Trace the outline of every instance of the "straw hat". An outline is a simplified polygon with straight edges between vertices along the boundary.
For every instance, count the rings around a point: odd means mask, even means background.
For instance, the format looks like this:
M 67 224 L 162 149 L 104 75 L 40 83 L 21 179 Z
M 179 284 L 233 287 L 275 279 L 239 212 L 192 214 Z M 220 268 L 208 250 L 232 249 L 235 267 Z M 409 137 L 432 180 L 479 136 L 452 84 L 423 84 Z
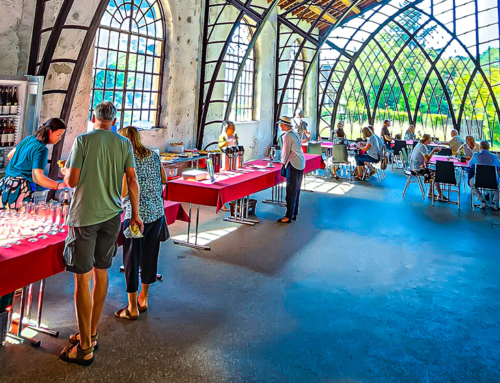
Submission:
M 279 124 L 283 124 L 292 127 L 293 125 L 290 117 L 282 116 L 277 123 Z

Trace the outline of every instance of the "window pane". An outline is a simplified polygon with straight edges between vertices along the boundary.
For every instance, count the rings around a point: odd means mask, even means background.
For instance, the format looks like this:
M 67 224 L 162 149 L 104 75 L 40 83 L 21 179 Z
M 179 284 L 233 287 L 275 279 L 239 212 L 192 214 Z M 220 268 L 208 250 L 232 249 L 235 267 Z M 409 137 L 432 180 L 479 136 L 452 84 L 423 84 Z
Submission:
M 160 95 L 160 74 L 163 63 L 161 59 L 164 47 L 163 40 L 163 22 L 159 5 L 157 0 L 109 0 L 109 4 L 101 21 L 101 27 L 97 30 L 94 52 L 94 67 L 92 75 L 92 92 L 89 110 L 89 118 L 91 118 L 93 108 L 104 99 L 114 102 L 117 109 L 117 118 L 121 127 L 134 121 L 145 122 L 147 127 L 155 124 L 156 112 Z M 120 29 L 119 32 L 111 29 Z

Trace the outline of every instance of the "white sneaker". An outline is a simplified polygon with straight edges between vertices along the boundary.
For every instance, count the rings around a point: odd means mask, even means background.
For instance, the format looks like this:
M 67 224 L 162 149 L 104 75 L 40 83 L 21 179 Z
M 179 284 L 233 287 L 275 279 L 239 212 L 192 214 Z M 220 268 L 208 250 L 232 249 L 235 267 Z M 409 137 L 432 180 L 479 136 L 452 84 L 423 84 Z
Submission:
M 481 210 L 482 209 L 485 209 L 487 205 L 486 204 L 483 200 L 480 205 Z

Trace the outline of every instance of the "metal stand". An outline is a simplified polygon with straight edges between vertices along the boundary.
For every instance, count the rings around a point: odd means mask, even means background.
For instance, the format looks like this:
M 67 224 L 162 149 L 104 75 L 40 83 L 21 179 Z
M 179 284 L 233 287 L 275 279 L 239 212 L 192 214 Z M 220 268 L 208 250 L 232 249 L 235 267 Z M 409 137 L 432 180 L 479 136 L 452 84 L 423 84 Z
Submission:
M 266 199 L 262 201 L 262 203 L 269 204 L 282 207 L 286 207 L 285 197 L 286 191 L 285 185 L 284 187 L 282 182 L 281 184 L 276 185 L 271 188 L 271 192 L 272 194 L 271 199 Z
M 19 320 L 12 320 L 12 323 L 17 323 L 17 334 L 7 333 L 7 337 L 12 339 L 21 343 L 27 343 L 35 347 L 39 347 L 42 342 L 29 338 L 25 337 L 21 335 L 24 325 L 24 314 L 26 310 L 27 302 L 27 288 L 26 286 L 22 288 L 20 308 L 19 316 Z M 9 326 L 10 328 L 10 323 Z
M 41 280 L 40 282 L 37 306 L 37 312 L 36 321 L 31 320 L 31 310 L 33 299 L 33 294 L 34 284 L 30 284 L 27 290 L 27 296 L 26 300 L 23 296 L 26 295 L 26 287 L 22 289 L 20 317 L 19 320 L 13 318 L 12 322 L 18 325 L 18 335 L 19 337 L 23 327 L 54 337 L 59 337 L 59 332 L 41 326 L 42 322 L 43 307 L 45 288 L 45 280 Z M 37 342 L 37 348 L 40 344 L 40 341 L 29 340 L 32 342 Z M 23 300 L 25 300 L 25 307 L 23 310 Z
M 200 250 L 204 250 L 208 251 L 212 248 L 209 246 L 198 245 L 197 242 L 198 240 L 199 222 L 200 205 L 197 206 L 197 215 L 196 220 L 195 235 L 194 244 L 190 242 L 191 216 L 192 218 L 192 203 L 190 203 L 189 206 L 189 219 L 188 226 L 187 241 L 185 241 L 173 240 L 173 243 L 177 245 L 184 246 L 197 249 Z
M 224 218 L 224 221 L 229 222 L 253 226 L 261 222 L 258 220 L 248 219 L 249 205 L 249 196 L 240 199 L 236 200 L 235 213 L 234 215 L 230 215 Z

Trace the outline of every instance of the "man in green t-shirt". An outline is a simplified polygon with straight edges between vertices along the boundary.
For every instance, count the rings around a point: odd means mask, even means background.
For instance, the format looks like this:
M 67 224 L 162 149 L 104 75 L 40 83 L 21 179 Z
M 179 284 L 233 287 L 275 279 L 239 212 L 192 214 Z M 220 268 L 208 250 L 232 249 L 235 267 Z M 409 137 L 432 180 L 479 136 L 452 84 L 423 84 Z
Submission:
M 139 187 L 136 176 L 132 144 L 129 140 L 110 130 L 116 122 L 116 107 L 110 102 L 103 102 L 96 106 L 92 120 L 95 130 L 78 136 L 73 145 L 64 169 L 66 185 L 75 189 L 66 219 L 68 227 L 68 234 L 65 245 L 64 258 L 67 270 L 75 273 L 75 305 L 79 332 L 70 337 L 70 345 L 61 353 L 61 358 L 67 362 L 86 366 L 91 364 L 95 358 L 93 352 L 97 346 L 97 328 L 107 295 L 108 278 L 107 269 L 110 267 L 117 248 L 116 242 L 121 226 L 121 196 L 124 174 L 127 181 L 132 209 L 131 225 L 136 224 L 143 232 L 143 225 L 139 215 L 138 205 Z M 90 284 L 94 275 L 94 288 L 92 294 Z

